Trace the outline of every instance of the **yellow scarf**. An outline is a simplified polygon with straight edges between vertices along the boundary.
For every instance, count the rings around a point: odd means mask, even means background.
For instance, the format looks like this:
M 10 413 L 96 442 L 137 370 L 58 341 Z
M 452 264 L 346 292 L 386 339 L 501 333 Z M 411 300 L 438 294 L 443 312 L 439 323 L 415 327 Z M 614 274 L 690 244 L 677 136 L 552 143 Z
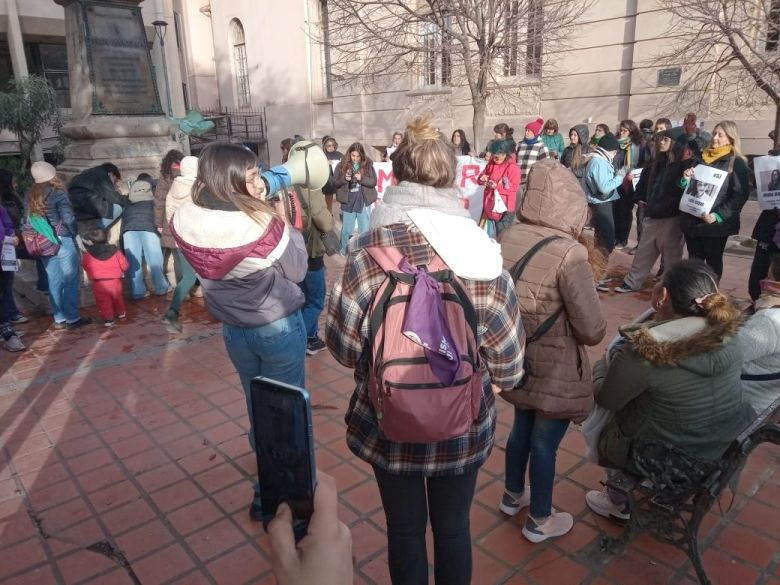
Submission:
M 706 164 L 710 164 L 716 160 L 721 158 L 729 154 L 733 151 L 733 146 L 729 144 L 715 148 L 710 147 L 703 150 L 702 155 L 703 160 Z

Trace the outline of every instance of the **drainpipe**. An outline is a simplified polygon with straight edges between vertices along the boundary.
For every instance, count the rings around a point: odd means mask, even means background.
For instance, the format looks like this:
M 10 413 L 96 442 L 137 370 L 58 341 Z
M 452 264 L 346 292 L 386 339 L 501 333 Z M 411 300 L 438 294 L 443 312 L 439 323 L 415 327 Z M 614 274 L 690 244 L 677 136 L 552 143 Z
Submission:
M 313 90 L 312 61 L 311 49 L 312 45 L 311 40 L 311 29 L 309 5 L 309 0 L 303 0 L 305 29 L 304 27 L 305 41 L 306 61 L 308 84 L 308 94 L 309 126 L 309 139 L 314 139 L 315 126 L 314 119 Z
M 636 26 L 638 6 L 638 0 L 628 0 L 627 5 L 627 13 L 628 21 L 626 22 L 624 36 L 624 52 L 622 66 L 624 72 L 623 85 L 621 93 L 626 96 L 620 100 L 619 115 L 620 120 L 629 118 L 632 84 L 634 65 L 634 49 L 636 41 Z

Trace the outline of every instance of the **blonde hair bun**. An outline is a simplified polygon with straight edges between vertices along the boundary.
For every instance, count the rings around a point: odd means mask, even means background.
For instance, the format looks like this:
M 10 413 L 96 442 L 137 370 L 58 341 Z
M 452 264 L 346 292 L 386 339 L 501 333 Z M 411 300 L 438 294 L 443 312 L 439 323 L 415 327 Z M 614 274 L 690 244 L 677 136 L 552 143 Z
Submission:
M 428 140 L 436 140 L 440 138 L 440 133 L 435 127 L 430 117 L 416 117 L 408 122 L 404 139 L 411 143 L 416 143 Z

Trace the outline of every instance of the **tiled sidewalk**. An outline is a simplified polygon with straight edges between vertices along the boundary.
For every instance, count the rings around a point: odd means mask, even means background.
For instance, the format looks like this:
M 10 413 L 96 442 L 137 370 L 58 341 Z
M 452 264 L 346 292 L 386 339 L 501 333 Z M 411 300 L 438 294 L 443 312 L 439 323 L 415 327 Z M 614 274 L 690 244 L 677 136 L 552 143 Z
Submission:
M 168 335 L 158 321 L 166 302 L 152 299 L 131 305 L 128 320 L 109 330 L 94 325 L 79 333 L 55 332 L 43 318 L 25 327 L 30 350 L 20 354 L 0 353 L 0 584 L 45 584 L 272 583 L 266 538 L 260 526 L 249 521 L 247 510 L 256 466 L 245 437 L 246 409 L 238 378 L 225 353 L 218 326 L 209 319 L 199 299 L 185 304 L 184 336 Z M 642 535 L 623 556 L 606 563 L 596 552 L 599 534 L 616 532 L 616 527 L 586 510 L 585 490 L 600 487 L 601 469 L 583 460 L 583 443 L 578 431 L 570 430 L 558 455 L 554 505 L 576 516 L 573 532 L 546 545 L 531 545 L 519 534 L 523 515 L 509 520 L 496 511 L 502 488 L 504 446 L 511 421 L 511 411 L 501 400 L 496 448 L 480 474 L 472 515 L 475 584 L 661 584 L 694 583 L 685 556 Z M 345 446 L 343 417 L 353 385 L 350 373 L 324 352 L 307 360 L 307 381 L 313 399 L 318 466 L 338 479 L 342 518 L 352 528 L 357 583 L 389 583 L 383 513 L 369 466 L 353 457 Z M 708 516 L 702 531 L 705 565 L 714 583 L 780 585 L 780 481 L 778 448 L 763 447 L 752 454 L 733 503 L 725 496 L 723 521 L 716 510 Z M 649 294 L 602 295 L 612 328 L 644 309 Z M 730 257 L 724 287 L 743 294 L 750 259 Z M 329 260 L 330 278 L 337 276 L 340 259 Z M 618 263 L 627 264 L 630 257 L 616 253 Z

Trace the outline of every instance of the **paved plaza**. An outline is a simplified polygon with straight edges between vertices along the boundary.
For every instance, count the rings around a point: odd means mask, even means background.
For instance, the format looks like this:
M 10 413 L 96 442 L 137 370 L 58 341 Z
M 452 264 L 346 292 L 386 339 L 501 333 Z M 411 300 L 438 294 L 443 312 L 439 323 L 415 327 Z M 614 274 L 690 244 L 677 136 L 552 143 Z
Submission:
M 200 298 L 186 302 L 183 309 L 184 334 L 171 336 L 158 321 L 167 307 L 166 299 L 153 298 L 129 304 L 127 320 L 108 330 L 98 324 L 77 332 L 54 331 L 50 318 L 38 318 L 23 327 L 29 350 L 18 354 L 0 352 L 0 584 L 69 584 L 275 583 L 270 568 L 267 537 L 247 512 L 256 465 L 246 439 L 247 417 L 240 381 L 224 350 L 220 326 L 209 317 Z M 496 446 L 479 476 L 477 492 L 471 513 L 475 585 L 662 584 L 695 583 L 684 554 L 643 535 L 621 556 L 606 562 L 598 553 L 599 535 L 616 533 L 617 527 L 586 509 L 585 491 L 599 487 L 603 471 L 583 459 L 584 443 L 577 429 L 570 429 L 558 454 L 554 506 L 575 515 L 575 526 L 568 535 L 537 546 L 525 541 L 520 532 L 525 513 L 509 520 L 496 510 L 503 488 L 504 446 L 511 424 L 512 409 L 500 399 Z M 307 359 L 307 386 L 312 396 L 318 467 L 336 478 L 340 491 L 341 519 L 351 527 L 357 584 L 389 584 L 384 517 L 371 469 L 347 450 L 343 418 L 353 386 L 350 371 L 338 365 L 326 351 Z M 702 530 L 705 566 L 713 582 L 724 585 L 780 585 L 780 450 L 766 444 L 751 455 L 733 501 L 729 492 L 705 520 Z M 649 291 L 627 295 L 601 294 L 612 337 L 616 327 L 647 307 Z M 728 255 L 722 288 L 744 298 L 750 257 Z M 631 256 L 616 251 L 610 273 L 620 275 L 629 268 Z M 344 260 L 338 257 L 327 260 L 330 282 L 339 275 Z M 595 360 L 607 341 L 589 352 Z M 87 310 L 97 321 L 95 308 Z

